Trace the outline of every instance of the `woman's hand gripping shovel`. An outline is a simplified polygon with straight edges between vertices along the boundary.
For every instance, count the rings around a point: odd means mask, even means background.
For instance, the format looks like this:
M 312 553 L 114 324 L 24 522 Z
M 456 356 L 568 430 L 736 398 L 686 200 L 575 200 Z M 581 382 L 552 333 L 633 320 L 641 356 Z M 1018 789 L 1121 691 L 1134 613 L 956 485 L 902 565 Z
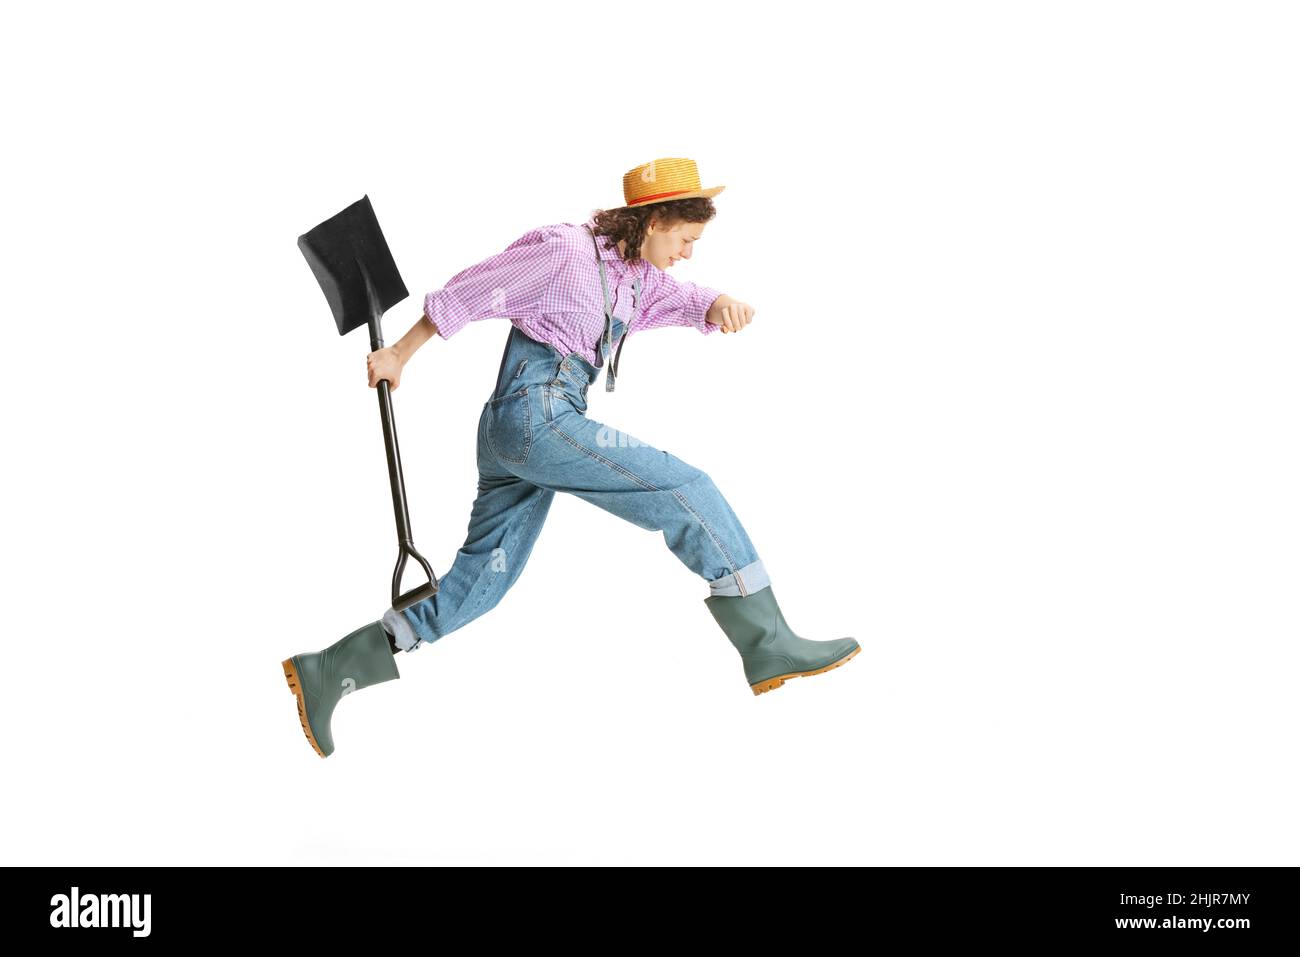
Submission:
M 371 353 L 383 348 L 381 324 L 383 313 L 409 296 L 367 195 L 298 238 L 298 244 L 319 283 L 332 310 L 340 336 L 364 324 L 369 325 Z M 436 600 L 439 584 L 429 564 L 413 545 L 389 385 L 386 379 L 378 381 L 378 394 L 400 553 L 392 579 L 392 607 L 398 612 L 432 596 Z M 429 581 L 401 595 L 402 575 L 408 555 L 419 561 Z

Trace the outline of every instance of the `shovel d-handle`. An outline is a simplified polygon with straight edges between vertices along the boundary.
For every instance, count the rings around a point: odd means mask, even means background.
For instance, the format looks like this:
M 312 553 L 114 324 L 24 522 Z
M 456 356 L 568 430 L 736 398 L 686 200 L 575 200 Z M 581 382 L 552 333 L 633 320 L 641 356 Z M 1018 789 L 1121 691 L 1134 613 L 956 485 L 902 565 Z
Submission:
M 410 541 L 401 543 L 398 561 L 394 573 L 392 588 L 392 606 L 397 612 L 437 595 L 439 588 L 438 581 L 426 559 L 415 549 Z M 419 585 L 404 594 L 399 594 L 403 572 L 408 554 L 415 558 L 424 570 L 430 581 Z

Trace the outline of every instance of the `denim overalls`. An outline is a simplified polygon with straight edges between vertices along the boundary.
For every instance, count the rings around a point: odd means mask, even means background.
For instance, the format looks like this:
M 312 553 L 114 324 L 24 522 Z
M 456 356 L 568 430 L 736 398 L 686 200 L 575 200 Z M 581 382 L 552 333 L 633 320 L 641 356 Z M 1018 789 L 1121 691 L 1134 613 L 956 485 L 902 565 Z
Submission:
M 769 585 L 768 575 L 739 519 L 707 474 L 670 454 L 587 417 L 587 389 L 600 373 L 578 352 L 563 355 L 551 345 L 535 341 L 511 324 L 492 396 L 484 403 L 477 434 L 478 493 L 472 509 L 467 536 L 450 569 L 440 578 L 438 594 L 398 613 L 389 608 L 383 619 L 399 647 L 408 651 L 446 635 L 493 608 L 516 581 L 529 557 L 556 491 L 571 493 L 647 530 L 661 532 L 666 545 L 688 568 L 709 582 L 711 595 L 743 596 Z M 608 359 L 615 340 L 620 353 L 628 324 L 613 316 L 602 262 L 600 264 L 607 322 L 597 351 L 606 369 L 606 390 L 612 391 L 618 356 Z

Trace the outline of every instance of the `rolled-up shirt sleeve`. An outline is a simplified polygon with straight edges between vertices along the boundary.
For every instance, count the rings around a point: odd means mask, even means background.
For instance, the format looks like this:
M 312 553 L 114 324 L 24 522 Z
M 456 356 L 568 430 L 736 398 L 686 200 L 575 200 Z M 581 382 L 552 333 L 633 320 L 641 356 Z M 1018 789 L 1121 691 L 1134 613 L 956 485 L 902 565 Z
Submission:
M 424 313 L 444 339 L 449 338 L 470 322 L 493 317 L 532 319 L 537 316 L 559 256 L 559 243 L 554 230 L 543 228 L 528 232 L 497 254 L 456 274 L 444 287 L 425 295 Z
M 633 325 L 633 330 L 646 330 L 669 326 L 691 326 L 706 334 L 716 331 L 719 327 L 706 321 L 705 317 L 714 300 L 723 293 L 719 290 L 687 281 L 678 281 L 657 267 L 649 266 L 644 291 L 644 305 L 639 318 Z

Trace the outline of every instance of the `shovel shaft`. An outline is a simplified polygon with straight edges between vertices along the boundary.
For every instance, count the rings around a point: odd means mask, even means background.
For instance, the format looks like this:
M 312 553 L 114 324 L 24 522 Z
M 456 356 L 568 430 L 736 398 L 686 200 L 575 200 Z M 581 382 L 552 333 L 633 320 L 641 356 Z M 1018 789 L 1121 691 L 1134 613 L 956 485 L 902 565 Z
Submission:
M 378 391 L 382 426 L 387 457 L 389 476 L 399 544 L 412 540 L 409 516 L 404 487 L 404 480 L 392 407 L 391 393 L 388 380 L 379 380 Z
M 403 476 L 389 381 L 381 378 L 377 388 L 399 547 L 399 556 L 392 582 L 393 607 L 400 610 L 435 594 L 438 589 L 437 580 L 429 564 L 414 547 L 405 493 Z M 408 554 L 420 563 L 429 581 L 404 594 L 401 593 L 401 579 Z M 371 338 L 372 352 L 383 347 L 382 339 L 377 333 L 378 323 L 377 316 L 371 325 Z
M 392 587 L 393 606 L 399 610 L 436 593 L 438 589 L 437 580 L 429 564 L 414 547 L 404 487 L 404 481 L 388 380 L 380 380 L 378 388 L 380 407 L 399 548 L 399 558 L 394 573 Z M 404 595 L 400 593 L 402 572 L 408 555 L 416 558 L 429 578 L 429 584 L 419 586 Z

